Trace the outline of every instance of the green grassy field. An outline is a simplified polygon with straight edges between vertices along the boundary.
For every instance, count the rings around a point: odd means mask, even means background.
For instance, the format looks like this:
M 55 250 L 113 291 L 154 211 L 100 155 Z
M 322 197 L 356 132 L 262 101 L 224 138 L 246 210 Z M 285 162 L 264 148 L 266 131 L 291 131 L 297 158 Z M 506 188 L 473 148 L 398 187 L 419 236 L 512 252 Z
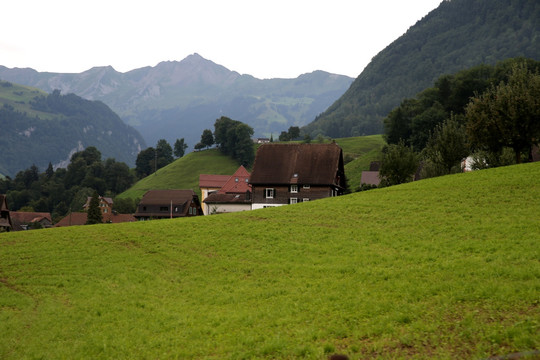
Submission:
M 345 173 L 348 179 L 349 187 L 354 191 L 360 184 L 362 170 L 369 170 L 370 163 L 373 161 L 381 160 L 382 148 L 386 143 L 384 140 L 382 135 L 372 135 L 370 136 L 356 137 L 336 139 L 336 141 L 342 148 L 345 158 L 349 157 L 355 159 L 345 164 Z
M 0 359 L 42 358 L 178 359 L 325 359 L 332 353 L 345 353 L 351 358 L 483 359 L 492 356 L 540 349 L 540 163 L 535 163 L 442 177 L 330 199 L 241 213 L 185 219 L 86 226 L 0 234 Z

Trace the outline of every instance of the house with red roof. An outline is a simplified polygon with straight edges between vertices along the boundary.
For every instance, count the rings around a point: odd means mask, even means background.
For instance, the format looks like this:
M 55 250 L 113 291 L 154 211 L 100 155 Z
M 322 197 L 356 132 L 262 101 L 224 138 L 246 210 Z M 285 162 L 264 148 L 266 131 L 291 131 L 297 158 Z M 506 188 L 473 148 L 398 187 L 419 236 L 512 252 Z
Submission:
M 249 183 L 250 173 L 246 170 L 244 166 L 240 166 L 233 175 L 229 176 L 226 182 L 217 190 L 209 192 L 203 201 L 205 211 L 205 215 L 214 214 L 218 214 L 251 210 L 251 186 Z
M 252 186 L 252 209 L 256 209 L 291 204 L 342 195 L 346 186 L 342 149 L 335 143 L 329 144 L 262 144 L 257 151 L 253 168 L 249 182 Z
M 212 193 L 219 191 L 228 180 L 232 176 L 228 175 L 221 175 L 203 174 L 199 174 L 199 186 L 201 193 L 201 205 L 204 215 L 209 215 L 208 207 L 205 202 L 205 199 Z

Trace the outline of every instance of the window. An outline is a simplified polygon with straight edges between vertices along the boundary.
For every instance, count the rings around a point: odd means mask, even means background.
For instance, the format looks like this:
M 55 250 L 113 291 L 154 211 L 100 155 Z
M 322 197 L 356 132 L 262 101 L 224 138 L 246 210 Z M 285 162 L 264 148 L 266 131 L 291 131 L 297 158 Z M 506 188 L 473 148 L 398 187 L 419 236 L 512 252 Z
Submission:
M 303 198 L 303 202 L 307 202 L 311 200 L 308 198 Z
M 235 182 L 239 182 L 239 178 L 235 178 Z
M 298 191 L 298 185 L 291 185 L 290 188 L 290 192 L 293 193 L 297 193 Z
M 275 192 L 273 188 L 266 188 L 265 193 L 265 198 L 274 198 L 274 192 Z
M 310 189 L 310 185 L 309 184 L 305 185 L 307 184 L 303 185 L 303 188 L 306 189 Z
M 190 207 L 189 210 L 189 214 L 192 215 L 193 213 L 193 208 Z
M 168 207 L 160 207 L 160 211 L 168 211 Z
M 290 204 L 295 204 L 299 201 L 298 200 L 297 198 L 290 198 Z

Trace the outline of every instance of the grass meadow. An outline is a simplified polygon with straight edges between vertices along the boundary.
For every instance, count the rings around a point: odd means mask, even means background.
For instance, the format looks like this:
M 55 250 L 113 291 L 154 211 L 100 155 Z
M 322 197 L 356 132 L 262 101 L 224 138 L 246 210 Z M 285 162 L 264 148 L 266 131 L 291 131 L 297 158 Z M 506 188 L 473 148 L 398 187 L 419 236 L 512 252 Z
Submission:
M 332 353 L 346 354 L 351 358 L 479 359 L 540 349 L 540 162 L 449 176 L 311 202 L 233 214 L 121 224 L 107 224 L 0 234 L 0 359 L 87 359 L 326 359 Z

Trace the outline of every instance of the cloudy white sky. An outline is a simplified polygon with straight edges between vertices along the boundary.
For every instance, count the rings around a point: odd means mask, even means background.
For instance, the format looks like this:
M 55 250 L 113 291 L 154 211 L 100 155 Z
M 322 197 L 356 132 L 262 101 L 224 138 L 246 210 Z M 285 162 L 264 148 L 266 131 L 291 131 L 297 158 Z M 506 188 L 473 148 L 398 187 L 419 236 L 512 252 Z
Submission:
M 60 72 L 82 72 L 92 67 L 109 65 L 122 72 L 145 66 L 156 66 L 160 61 L 181 60 L 192 53 L 196 53 L 231 70 L 261 78 L 291 78 L 316 69 L 356 77 L 376 54 L 405 32 L 411 26 L 438 6 L 442 0 L 254 0 L 155 0 L 151 1 L 95 0 L 89 1 L 67 0 L 18 0 L 3 2 L 1 7 L 0 34 L 0 64 L 9 67 L 30 67 L 39 71 Z

